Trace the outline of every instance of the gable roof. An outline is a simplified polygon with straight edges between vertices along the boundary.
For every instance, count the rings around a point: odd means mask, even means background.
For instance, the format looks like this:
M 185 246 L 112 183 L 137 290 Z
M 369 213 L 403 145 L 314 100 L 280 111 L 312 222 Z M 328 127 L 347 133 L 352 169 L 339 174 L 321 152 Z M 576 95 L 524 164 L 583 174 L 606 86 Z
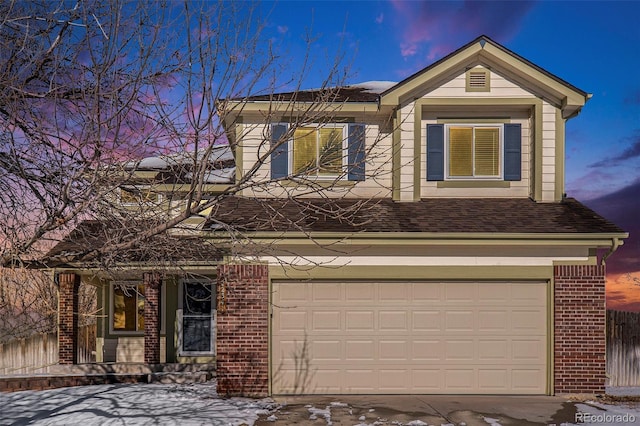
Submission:
M 563 110 L 563 117 L 568 118 L 575 115 L 591 96 L 591 95 L 515 53 L 486 36 L 482 35 L 474 40 L 420 71 L 410 76 L 382 93 L 381 100 L 381 105 L 397 105 L 406 100 L 411 100 L 422 95 L 456 77 L 468 69 L 478 65 L 494 70 L 525 89 Z

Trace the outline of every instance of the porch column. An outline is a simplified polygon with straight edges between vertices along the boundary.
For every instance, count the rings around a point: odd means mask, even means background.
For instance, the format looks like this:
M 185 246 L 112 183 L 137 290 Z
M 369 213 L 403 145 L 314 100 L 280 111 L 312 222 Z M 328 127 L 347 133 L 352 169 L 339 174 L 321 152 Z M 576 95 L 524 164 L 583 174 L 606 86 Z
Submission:
M 560 265 L 554 267 L 555 318 L 554 331 L 554 393 L 605 393 L 606 368 L 605 356 L 606 350 L 605 265 Z
M 218 305 L 216 325 L 216 370 L 218 381 L 217 393 L 227 395 L 262 396 L 268 395 L 268 305 L 269 301 L 268 284 L 268 265 L 223 265 L 218 267 Z
M 77 364 L 77 343 L 78 321 L 78 293 L 81 276 L 74 273 L 59 273 L 58 278 L 58 348 L 59 364 Z
M 160 364 L 160 291 L 162 280 L 160 273 L 143 273 L 145 303 L 144 308 L 144 362 L 147 364 Z

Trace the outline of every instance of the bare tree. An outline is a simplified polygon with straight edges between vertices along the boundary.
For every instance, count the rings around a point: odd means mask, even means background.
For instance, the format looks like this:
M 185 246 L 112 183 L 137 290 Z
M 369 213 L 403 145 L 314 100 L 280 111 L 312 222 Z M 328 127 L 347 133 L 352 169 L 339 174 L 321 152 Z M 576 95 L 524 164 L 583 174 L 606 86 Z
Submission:
M 309 177 L 334 160 L 335 153 L 327 152 L 289 177 L 273 177 L 263 173 L 274 151 L 310 123 L 333 123 L 345 97 L 343 85 L 349 71 L 339 48 L 319 63 L 326 78 L 312 91 L 301 90 L 310 71 L 318 66 L 311 34 L 306 38 L 307 54 L 303 61 L 290 64 L 276 42 L 264 33 L 269 25 L 260 5 L 241 2 L 147 2 L 62 0 L 35 2 L 8 1 L 0 4 L 0 265 L 9 268 L 31 264 L 80 266 L 109 271 L 124 263 L 151 262 L 158 268 L 185 260 L 205 261 L 233 251 L 233 244 L 216 244 L 203 237 L 203 228 L 226 231 L 226 238 L 235 240 L 243 254 L 261 254 L 265 250 L 244 237 L 244 231 L 273 228 L 306 231 L 299 217 L 330 217 L 355 224 L 366 201 L 345 204 L 325 195 L 347 173 L 341 169 L 333 181 L 320 182 Z M 263 123 L 276 122 L 286 115 L 290 125 L 275 141 L 269 127 L 260 124 L 235 126 L 252 100 L 258 99 L 272 105 L 262 112 Z M 245 137 L 260 131 L 254 163 L 234 166 Z M 269 197 L 275 194 L 283 198 L 282 209 L 295 209 L 297 219 L 292 219 L 272 203 L 261 203 L 260 193 Z M 251 210 L 246 218 L 231 220 L 225 216 L 239 209 Z M 305 197 L 326 198 L 324 203 L 307 204 Z M 302 184 L 294 192 L 282 181 Z M 367 175 L 380 175 L 381 169 L 367 169 Z M 374 152 L 375 143 L 367 146 L 369 158 Z M 286 97 L 275 97 L 277 92 L 289 92 Z M 229 177 L 223 188 L 216 184 Z

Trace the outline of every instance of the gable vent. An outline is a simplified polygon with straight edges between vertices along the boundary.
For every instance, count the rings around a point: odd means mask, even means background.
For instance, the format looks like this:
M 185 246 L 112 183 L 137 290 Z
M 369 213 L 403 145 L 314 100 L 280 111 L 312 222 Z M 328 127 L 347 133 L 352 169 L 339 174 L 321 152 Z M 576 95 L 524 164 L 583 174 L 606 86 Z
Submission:
M 489 91 L 489 87 L 490 77 L 489 71 L 485 69 L 473 69 L 466 72 L 466 87 L 467 91 Z

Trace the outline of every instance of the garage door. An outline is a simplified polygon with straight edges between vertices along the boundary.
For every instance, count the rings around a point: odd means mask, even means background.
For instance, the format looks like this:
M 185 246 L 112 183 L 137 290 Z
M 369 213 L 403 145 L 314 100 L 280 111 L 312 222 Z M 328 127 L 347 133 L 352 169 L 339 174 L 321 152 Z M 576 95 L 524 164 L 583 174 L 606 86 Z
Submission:
M 544 394 L 546 390 L 546 358 L 547 354 L 546 321 L 546 283 L 423 282 L 275 282 L 273 286 L 272 349 L 272 389 L 274 394 L 404 394 L 408 393 L 485 394 Z

